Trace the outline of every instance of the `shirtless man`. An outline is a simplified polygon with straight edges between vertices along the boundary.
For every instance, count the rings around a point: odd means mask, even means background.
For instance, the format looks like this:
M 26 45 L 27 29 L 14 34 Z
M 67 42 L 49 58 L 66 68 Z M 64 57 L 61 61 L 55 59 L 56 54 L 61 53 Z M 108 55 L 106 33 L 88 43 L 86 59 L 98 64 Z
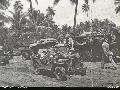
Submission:
M 73 46 L 74 44 L 74 42 L 71 36 L 67 33 L 66 36 L 66 43 L 67 47 L 71 49 L 72 50 L 74 50 Z
M 105 57 L 107 57 L 114 67 L 116 70 L 117 68 L 117 66 L 112 57 L 113 55 L 113 53 L 109 50 L 109 46 L 108 41 L 109 40 L 105 39 L 102 44 L 103 51 L 105 55 Z M 103 65 L 102 68 L 104 68 L 104 62 L 101 64 Z

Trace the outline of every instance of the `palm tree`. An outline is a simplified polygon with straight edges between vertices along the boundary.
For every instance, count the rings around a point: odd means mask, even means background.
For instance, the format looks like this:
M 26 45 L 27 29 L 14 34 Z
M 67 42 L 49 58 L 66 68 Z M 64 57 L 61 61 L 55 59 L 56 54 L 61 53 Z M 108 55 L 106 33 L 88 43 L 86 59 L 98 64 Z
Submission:
M 74 21 L 73 29 L 75 30 L 76 25 L 76 21 L 77 11 L 78 4 L 78 0 L 70 0 L 70 2 L 74 5 L 75 3 L 75 8 Z M 88 3 L 89 0 L 84 0 L 87 6 L 87 9 L 84 9 L 85 11 L 89 10 Z M 58 4 L 60 0 L 54 0 L 54 5 L 57 5 Z M 96 0 L 93 0 L 93 4 L 95 1 Z M 85 5 L 85 7 L 86 7 L 86 6 Z
M 116 14 L 120 12 L 120 0 L 115 0 L 115 3 L 113 3 L 117 6 L 115 10 L 116 12 Z
M 30 13 L 33 14 L 33 5 L 32 4 L 34 4 L 32 3 L 32 0 L 27 0 L 30 3 Z M 35 0 L 35 2 L 37 3 L 38 6 L 38 0 Z M 34 17 L 31 17 L 34 18 Z M 32 16 L 33 16 L 33 15 Z
M 75 3 L 75 11 L 74 18 L 74 22 L 73 29 L 74 29 L 76 25 L 76 21 L 77 11 L 78 4 L 78 0 L 70 0 L 70 2 L 74 5 Z M 54 5 L 57 5 L 58 4 L 60 0 L 55 0 L 54 3 Z
M 88 16 L 88 12 L 90 9 L 89 0 L 84 0 L 85 3 L 83 4 L 82 8 L 83 12 L 87 13 L 87 18 Z M 97 0 L 93 0 L 93 4 L 95 1 Z
M 46 13 L 47 12 L 43 23 L 44 23 L 46 27 L 53 27 L 54 25 L 53 17 L 55 14 L 55 9 L 54 11 L 53 7 L 49 7 L 46 9 Z
M 26 0 L 30 3 L 30 8 L 32 12 L 33 9 L 32 0 Z M 38 0 L 35 0 L 35 1 L 37 4 L 38 6 Z
M 22 34 L 22 30 L 24 29 L 27 19 L 26 20 L 26 16 L 29 14 L 25 12 L 26 13 L 23 13 L 22 9 L 23 11 L 23 6 L 20 1 L 16 1 L 14 5 L 14 11 L 12 12 L 13 11 L 8 11 L 13 15 L 11 16 L 6 17 L 8 18 L 9 22 L 11 22 L 12 26 L 11 25 L 12 31 L 13 32 L 15 32 L 15 36 L 16 34 L 18 38 L 16 39 L 19 39 Z
M 57 11 L 52 8 L 54 7 L 49 7 L 45 10 L 47 11 L 47 16 L 51 18 L 52 20 L 52 16 L 56 15 L 55 14 L 55 11 Z
M 88 13 L 89 9 L 90 9 L 88 4 L 83 4 L 82 8 L 83 12 L 87 13 L 87 17 L 88 17 Z

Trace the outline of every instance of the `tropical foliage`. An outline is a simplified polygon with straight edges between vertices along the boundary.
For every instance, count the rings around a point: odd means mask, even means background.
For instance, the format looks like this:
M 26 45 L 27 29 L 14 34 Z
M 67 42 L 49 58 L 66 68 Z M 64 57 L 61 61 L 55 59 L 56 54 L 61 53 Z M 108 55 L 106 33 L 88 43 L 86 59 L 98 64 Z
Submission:
M 0 9 L 7 9 L 9 5 L 9 0 L 0 0 Z
M 120 0 L 115 0 L 116 10 L 115 8 L 116 13 L 119 13 L 120 11 Z
M 82 34 L 84 32 L 88 32 L 99 33 L 107 35 L 112 35 L 114 30 L 115 31 L 118 30 L 119 32 L 119 28 L 116 25 L 116 24 L 107 19 L 101 20 L 95 19 L 91 21 L 79 22 L 77 25 L 76 23 L 77 9 L 78 4 L 78 0 L 70 0 L 71 3 L 75 5 L 74 25 L 72 26 L 67 25 L 69 24 L 62 25 L 61 27 L 55 23 L 53 19 L 55 15 L 55 11 L 54 8 L 49 6 L 46 10 L 46 14 L 40 11 L 35 9 L 32 4 L 32 0 L 28 0 L 28 1 L 30 4 L 30 6 L 27 12 L 23 12 L 23 6 L 20 0 L 19 0 L 14 3 L 14 7 L 13 11 L 8 11 L 12 14 L 10 15 L 12 16 L 6 17 L 3 12 L 2 16 L 4 17 L 8 20 L 11 25 L 12 26 L 8 28 L 4 28 L 4 24 L 2 25 L 3 27 L 0 27 L 0 40 L 1 44 L 6 44 L 6 47 L 13 48 L 13 46 L 17 43 L 21 43 L 29 45 L 29 44 L 37 41 L 41 39 L 42 38 L 56 38 L 59 42 L 63 42 L 63 38 L 64 39 L 66 34 L 68 33 L 74 35 L 74 36 L 78 36 Z M 82 8 L 83 12 L 87 13 L 89 11 L 90 7 L 88 0 L 84 0 L 85 3 L 83 4 Z M 53 5 L 57 5 L 58 4 L 60 0 L 55 0 Z M 117 2 L 120 0 L 116 0 L 116 4 L 118 4 Z M 37 0 L 36 1 L 37 5 L 38 4 Z M 95 2 L 95 0 L 92 1 Z M 4 5 L 4 4 L 5 3 L 1 4 Z
M 70 0 L 70 1 L 74 6 L 75 4 L 75 11 L 74 18 L 74 22 L 73 29 L 75 29 L 76 25 L 76 20 L 78 9 L 77 11 L 78 5 L 78 1 L 80 0 Z M 85 4 L 83 4 L 82 8 L 83 12 L 86 12 L 90 11 L 89 10 L 89 5 L 90 7 L 89 2 L 89 0 L 84 0 Z M 60 0 L 54 0 L 54 5 L 57 5 L 58 4 Z M 93 0 L 93 4 L 95 1 L 96 0 Z M 88 13 L 87 12 L 87 16 L 88 16 Z

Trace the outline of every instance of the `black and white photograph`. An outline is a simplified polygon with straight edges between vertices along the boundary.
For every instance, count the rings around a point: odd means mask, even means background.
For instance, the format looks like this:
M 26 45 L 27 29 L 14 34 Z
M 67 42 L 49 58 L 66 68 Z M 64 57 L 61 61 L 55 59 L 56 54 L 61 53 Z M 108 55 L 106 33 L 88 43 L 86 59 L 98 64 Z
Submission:
M 120 88 L 120 0 L 0 0 L 0 87 L 16 87 L 20 88 L 20 87 L 24 88 L 31 87 L 93 87 Z

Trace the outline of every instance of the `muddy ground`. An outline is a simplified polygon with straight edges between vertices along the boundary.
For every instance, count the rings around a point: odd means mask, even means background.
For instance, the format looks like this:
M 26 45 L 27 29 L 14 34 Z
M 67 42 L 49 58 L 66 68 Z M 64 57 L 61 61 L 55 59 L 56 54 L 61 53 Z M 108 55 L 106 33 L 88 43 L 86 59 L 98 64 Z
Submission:
M 10 64 L 9 64 L 5 66 L 0 66 L 0 87 L 5 86 L 14 86 L 19 87 L 17 86 L 34 87 L 107 87 L 111 86 L 118 87 L 120 86 L 120 63 L 117 63 L 118 67 L 117 71 L 110 68 L 106 69 L 102 69 L 100 68 L 101 66 L 100 62 L 84 62 L 84 64 L 87 68 L 87 72 L 85 76 L 78 75 L 74 75 L 70 77 L 69 77 L 67 81 L 59 81 L 54 78 L 50 73 L 50 71 L 44 71 L 39 74 L 41 75 L 37 75 L 33 74 L 33 72 L 31 68 L 31 65 L 29 60 L 27 61 L 24 60 L 20 57 L 14 57 L 11 61 L 10 59 Z M 107 63 L 106 66 L 107 67 L 112 67 L 112 65 Z

